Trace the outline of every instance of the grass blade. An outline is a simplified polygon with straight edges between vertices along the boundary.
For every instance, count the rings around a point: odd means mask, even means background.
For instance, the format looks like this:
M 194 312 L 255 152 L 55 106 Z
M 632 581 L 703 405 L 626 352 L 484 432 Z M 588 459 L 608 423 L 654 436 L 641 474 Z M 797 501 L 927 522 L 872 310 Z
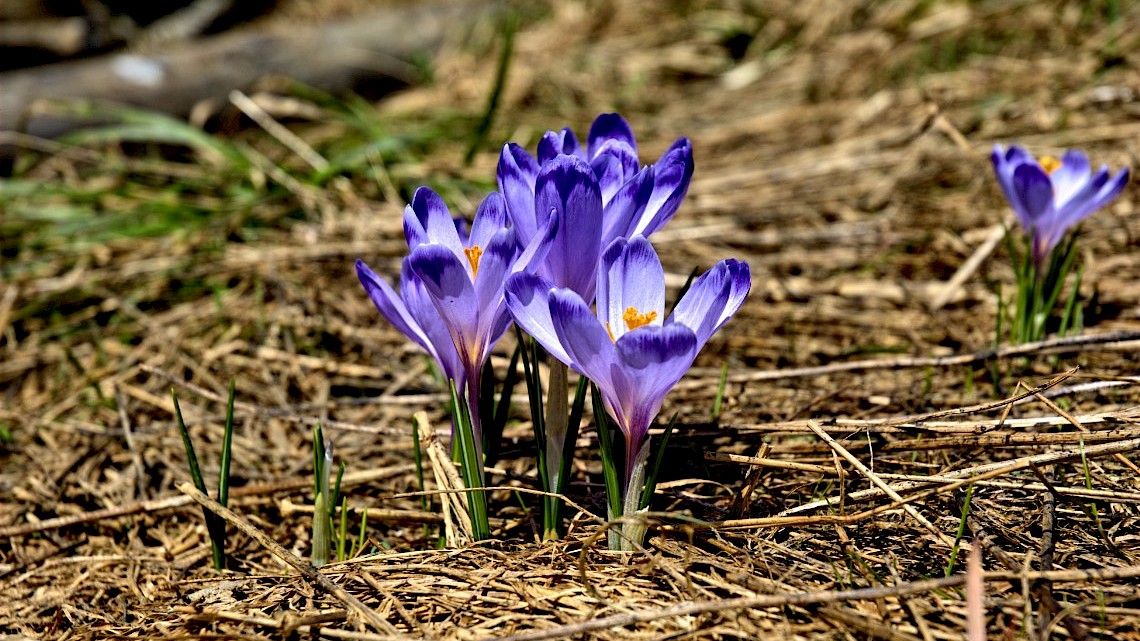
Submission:
M 659 472 L 663 461 L 668 442 L 676 424 L 677 416 L 678 415 L 674 414 L 664 432 L 661 442 L 658 446 L 655 453 L 653 462 L 645 479 L 644 486 L 638 509 L 644 509 L 648 507 L 655 491 Z
M 612 439 L 612 427 L 601 399 L 601 394 L 596 385 L 591 383 L 591 395 L 601 457 L 609 511 L 608 518 L 615 518 L 622 515 L 622 499 L 616 459 Z
M 176 393 L 172 388 L 171 392 L 177 423 L 183 442 L 186 452 L 191 478 L 196 488 L 201 492 L 208 495 L 200 469 L 198 459 L 185 423 L 183 417 L 177 397 Z
M 484 540 L 490 538 L 490 531 L 486 501 L 486 494 L 482 489 L 484 485 L 483 480 L 482 465 L 474 438 L 469 409 L 465 400 L 460 398 L 453 381 L 450 381 L 450 388 L 452 411 L 457 424 L 456 435 L 457 447 L 462 467 L 461 473 L 465 485 L 468 490 L 468 508 L 475 540 Z
M 171 392 L 177 422 L 186 452 L 191 478 L 196 488 L 203 494 L 208 495 L 195 451 L 178 402 L 176 393 L 172 388 Z M 222 570 L 225 564 L 224 547 L 225 540 L 224 523 L 218 517 L 203 507 L 203 512 L 211 545 L 212 562 L 215 570 Z
M 959 551 L 959 544 L 965 533 L 967 525 L 967 519 L 969 515 L 974 485 L 970 484 L 967 488 L 966 494 L 963 503 L 959 526 L 955 536 L 954 543 L 945 572 L 945 576 L 948 577 L 953 573 Z
M 464 159 L 464 165 L 470 165 L 475 155 L 484 142 L 489 131 L 498 108 L 506 82 L 513 53 L 515 34 L 517 30 L 519 21 L 517 13 L 510 11 L 505 16 L 503 28 L 504 41 L 498 64 L 495 81 L 484 113 L 476 128 L 470 145 Z
M 699 267 L 695 266 L 691 271 L 682 287 L 679 291 L 677 296 L 669 310 L 667 317 L 671 316 L 676 306 L 679 302 L 689 290 L 693 282 L 698 275 Z
M 589 381 L 585 376 L 579 376 L 571 407 L 566 438 L 566 444 L 563 450 L 563 458 L 559 485 L 555 492 L 562 494 L 568 481 L 569 472 L 572 467 L 575 449 L 575 445 L 580 429 L 584 408 L 586 393 Z
M 726 361 L 722 366 L 712 410 L 712 419 L 713 423 L 718 422 L 722 407 L 727 382 L 728 364 Z
M 228 495 L 230 475 L 233 426 L 233 414 L 236 391 L 236 380 L 231 378 L 223 436 L 219 477 L 218 503 L 224 506 L 228 506 Z

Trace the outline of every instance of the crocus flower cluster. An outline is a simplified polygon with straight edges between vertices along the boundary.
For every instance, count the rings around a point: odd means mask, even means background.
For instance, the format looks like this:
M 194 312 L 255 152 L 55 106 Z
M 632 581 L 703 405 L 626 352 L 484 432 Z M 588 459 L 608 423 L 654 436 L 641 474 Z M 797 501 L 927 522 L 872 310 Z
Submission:
M 1041 267 L 1068 230 L 1107 204 L 1119 195 L 1129 178 L 1129 169 L 1123 168 L 1110 178 L 1108 168 L 1103 166 L 1093 175 L 1087 155 L 1078 150 L 1069 150 L 1059 159 L 1047 156 L 1037 159 L 1023 148 L 1016 146 L 1005 149 L 996 144 L 992 156 L 995 172 L 1005 196 L 1025 232 L 1031 239 L 1031 252 L 1035 266 Z
M 723 261 L 695 281 L 669 317 L 665 318 L 664 272 L 660 260 L 646 238 L 677 213 L 694 171 L 690 141 L 681 137 L 655 163 L 642 167 L 631 127 L 617 114 L 602 114 L 592 124 L 584 147 L 570 128 L 544 134 L 534 157 L 513 142 L 503 146 L 497 172 L 500 191 L 489 195 L 480 206 L 468 230 L 457 224 L 437 193 L 420 187 L 404 214 L 404 227 L 410 253 L 402 265 L 399 294 L 359 259 L 356 264 L 358 277 L 379 311 L 402 332 L 432 355 L 457 389 L 465 389 L 469 408 L 479 401 L 480 372 L 490 352 L 512 319 L 554 358 L 596 383 L 603 405 L 626 437 L 623 495 L 640 494 L 636 472 L 643 467 L 648 451 L 648 431 L 667 393 L 689 368 L 701 347 L 742 305 L 750 284 L 748 265 L 734 260 Z

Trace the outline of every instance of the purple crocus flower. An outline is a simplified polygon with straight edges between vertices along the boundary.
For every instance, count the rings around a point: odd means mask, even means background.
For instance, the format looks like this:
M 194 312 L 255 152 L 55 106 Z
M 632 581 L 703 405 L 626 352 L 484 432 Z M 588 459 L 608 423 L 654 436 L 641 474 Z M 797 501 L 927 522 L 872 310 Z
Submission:
M 399 294 L 360 259 L 356 261 L 355 266 L 359 280 L 381 314 L 397 329 L 433 357 L 447 378 L 455 381 L 457 388 L 462 389 L 466 381 L 465 371 L 453 341 L 422 281 L 414 274 L 409 265 L 409 258 L 404 258 L 401 266 L 400 289 Z
M 461 234 L 445 203 L 433 190 L 421 186 L 404 212 L 404 230 L 411 253 L 403 262 L 400 298 L 360 260 L 355 263 L 360 280 L 380 311 L 390 322 L 433 355 L 459 390 L 466 392 L 469 405 L 478 403 L 480 372 L 492 348 L 509 326 L 510 319 L 503 296 L 504 283 L 508 275 L 543 257 L 557 228 L 557 215 L 545 221 L 542 231 L 520 256 L 512 228 L 508 228 L 505 202 L 500 194 L 493 192 L 482 202 L 466 234 Z M 480 432 L 478 412 L 472 411 L 472 421 L 478 437 Z
M 641 168 L 634 136 L 628 123 L 619 114 L 601 114 L 592 124 L 584 150 L 571 128 L 547 132 L 539 142 L 537 159 L 517 144 L 509 143 L 502 150 L 498 167 L 498 182 L 519 242 L 524 245 L 532 238 L 552 210 L 559 210 L 563 220 L 560 237 L 537 272 L 558 286 L 571 288 L 589 302 L 594 296 L 594 266 L 601 252 L 613 239 L 637 234 L 648 236 L 664 225 L 676 212 L 687 191 L 693 172 L 692 148 L 687 138 L 679 138 L 655 164 Z
M 410 252 L 408 259 L 410 268 L 422 281 L 456 347 L 470 384 L 472 374 L 476 378 L 491 348 L 503 334 L 510 322 L 502 296 L 502 286 L 516 256 L 516 245 L 513 231 L 508 227 L 504 201 L 499 193 L 492 193 L 481 203 L 473 220 L 468 238 L 462 239 L 445 203 L 433 190 L 421 186 L 415 193 L 412 203 L 405 209 L 404 226 Z
M 667 393 L 689 369 L 702 346 L 740 308 L 750 288 L 750 272 L 747 264 L 733 259 L 722 261 L 697 279 L 676 306 L 671 316 L 665 320 L 664 270 L 655 251 L 642 235 L 631 239 L 617 238 L 608 245 L 598 266 L 596 314 L 582 296 L 571 289 L 557 287 L 542 275 L 521 273 L 509 277 L 506 288 L 507 305 L 517 324 L 535 338 L 548 352 L 594 382 L 602 393 L 603 403 L 625 436 L 626 463 L 623 495 L 640 489 L 628 487 L 635 467 L 647 459 L 649 427 L 659 411 Z
M 1069 150 L 1059 160 L 1052 157 L 1035 158 L 1023 148 L 1013 145 L 1007 150 L 996 144 L 992 156 L 996 175 L 1006 198 L 1024 230 L 1032 239 L 1031 251 L 1034 263 L 1037 267 L 1043 266 L 1052 250 L 1060 241 L 1068 229 L 1104 206 L 1119 194 L 1129 179 L 1129 170 L 1125 167 L 1109 179 L 1109 169 L 1104 165 L 1093 175 L 1087 155 L 1078 150 Z

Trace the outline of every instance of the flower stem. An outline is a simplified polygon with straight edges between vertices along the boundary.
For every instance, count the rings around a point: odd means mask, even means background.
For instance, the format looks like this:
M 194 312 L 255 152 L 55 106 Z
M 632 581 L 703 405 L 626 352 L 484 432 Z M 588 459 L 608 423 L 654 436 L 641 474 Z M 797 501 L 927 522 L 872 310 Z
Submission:
M 478 434 L 475 430 L 475 423 L 478 419 L 473 417 L 469 401 L 471 396 L 461 399 L 453 381 L 451 381 L 451 395 L 452 411 L 456 421 L 456 434 L 457 448 L 461 461 L 461 472 L 465 487 L 470 490 L 467 494 L 468 508 L 473 530 L 472 534 L 475 540 L 482 540 L 490 538 L 490 531 L 487 508 L 481 451 Z M 468 394 L 478 391 L 478 383 L 472 385 L 470 376 L 468 382 Z
M 648 507 L 641 508 L 642 498 L 646 477 L 646 469 L 650 451 L 649 442 L 647 438 L 635 457 L 629 461 L 628 482 L 622 504 L 623 516 L 632 516 L 642 512 L 647 511 Z M 614 548 L 614 539 L 610 539 L 611 549 L 634 551 L 642 544 L 648 529 L 648 524 L 643 521 L 623 523 L 620 530 L 621 534 L 618 538 L 618 547 Z
M 544 490 L 551 493 L 558 493 L 563 484 L 563 456 L 569 420 L 569 409 L 567 396 L 568 374 L 568 367 L 556 359 L 551 359 L 547 401 L 545 405 L 545 443 L 538 446 L 545 448 L 546 477 L 550 486 Z M 562 502 L 558 496 L 544 496 L 544 540 L 556 540 L 560 538 L 559 530 L 561 506 Z
M 603 468 L 603 476 L 605 483 L 607 502 L 607 519 L 619 518 L 622 514 L 623 496 L 617 469 L 618 463 L 613 441 L 613 429 L 605 409 L 600 392 L 596 384 L 590 384 L 594 418 L 598 436 L 600 456 Z M 613 550 L 620 550 L 621 537 L 619 532 L 611 528 L 608 535 L 609 548 Z

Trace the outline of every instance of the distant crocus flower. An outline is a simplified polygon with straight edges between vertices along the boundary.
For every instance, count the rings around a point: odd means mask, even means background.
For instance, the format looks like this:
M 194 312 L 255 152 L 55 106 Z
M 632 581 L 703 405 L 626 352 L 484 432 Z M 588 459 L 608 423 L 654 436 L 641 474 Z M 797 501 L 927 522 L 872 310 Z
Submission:
M 689 369 L 702 346 L 740 308 L 751 286 L 748 264 L 732 259 L 722 261 L 694 281 L 669 318 L 664 318 L 665 306 L 664 272 L 658 256 L 644 236 L 613 240 L 603 253 L 598 267 L 596 314 L 577 291 L 557 287 L 541 275 L 522 273 L 509 277 L 506 288 L 507 305 L 516 323 L 536 339 L 548 352 L 594 382 L 602 393 L 604 406 L 625 435 L 626 462 L 622 492 L 627 497 L 641 488 L 629 488 L 631 476 L 647 455 L 649 429 L 668 392 Z
M 995 172 L 1004 194 L 1018 218 L 1020 224 L 1032 240 L 1031 248 L 1034 265 L 1040 267 L 1045 264 L 1052 250 L 1064 236 L 1067 230 L 1107 204 L 1121 192 L 1129 177 L 1129 169 L 1123 168 L 1110 178 L 1108 168 L 1103 166 L 1093 175 L 1087 156 L 1079 150 L 1069 150 L 1059 159 L 1051 157 L 1036 158 L 1023 148 L 1013 145 L 1007 150 L 996 144 L 992 156 Z
M 593 266 L 601 252 L 613 239 L 637 234 L 648 236 L 665 224 L 676 212 L 687 191 L 693 172 L 692 150 L 688 139 L 681 138 L 653 165 L 641 167 L 633 133 L 628 123 L 618 114 L 601 114 L 592 124 L 584 150 L 571 128 L 547 132 L 539 142 L 537 159 L 517 144 L 509 143 L 503 147 L 498 167 L 498 182 L 520 244 L 527 244 L 553 209 L 558 209 L 564 218 L 560 235 L 538 272 L 559 287 L 570 287 L 588 301 L 594 296 Z

